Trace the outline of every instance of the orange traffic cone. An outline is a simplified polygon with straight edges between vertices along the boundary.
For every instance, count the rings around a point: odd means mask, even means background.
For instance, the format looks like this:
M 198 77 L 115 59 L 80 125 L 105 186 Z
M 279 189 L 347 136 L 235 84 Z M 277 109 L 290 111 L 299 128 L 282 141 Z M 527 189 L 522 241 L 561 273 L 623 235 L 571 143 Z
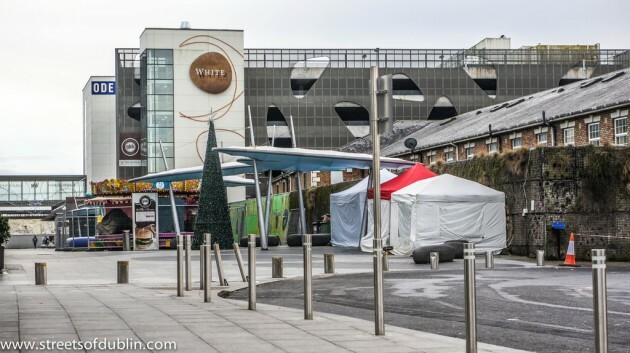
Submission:
M 574 240 L 575 235 L 576 234 L 572 232 L 570 235 L 569 243 L 564 263 L 559 266 L 563 266 L 578 267 L 580 266 L 576 265 L 575 258 L 575 249 L 574 245 L 575 239 Z

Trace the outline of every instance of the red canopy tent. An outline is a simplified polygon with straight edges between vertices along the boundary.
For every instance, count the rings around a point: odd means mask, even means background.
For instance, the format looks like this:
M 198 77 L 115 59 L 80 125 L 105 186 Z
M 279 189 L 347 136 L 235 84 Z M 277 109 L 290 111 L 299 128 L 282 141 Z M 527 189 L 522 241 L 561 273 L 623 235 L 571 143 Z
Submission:
M 397 177 L 394 178 L 382 184 L 381 185 L 381 200 L 390 200 L 392 193 L 401 189 L 417 181 L 433 177 L 437 175 L 418 162 L 416 165 L 408 169 Z M 368 191 L 368 199 L 374 199 L 374 191 L 371 187 Z

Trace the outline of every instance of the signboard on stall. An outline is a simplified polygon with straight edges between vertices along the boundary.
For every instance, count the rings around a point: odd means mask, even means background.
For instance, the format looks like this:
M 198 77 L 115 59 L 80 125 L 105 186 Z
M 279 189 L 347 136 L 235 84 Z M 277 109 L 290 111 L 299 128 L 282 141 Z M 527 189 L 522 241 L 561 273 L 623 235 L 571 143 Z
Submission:
M 159 250 L 158 215 L 158 193 L 132 193 L 133 226 L 134 242 L 134 250 Z

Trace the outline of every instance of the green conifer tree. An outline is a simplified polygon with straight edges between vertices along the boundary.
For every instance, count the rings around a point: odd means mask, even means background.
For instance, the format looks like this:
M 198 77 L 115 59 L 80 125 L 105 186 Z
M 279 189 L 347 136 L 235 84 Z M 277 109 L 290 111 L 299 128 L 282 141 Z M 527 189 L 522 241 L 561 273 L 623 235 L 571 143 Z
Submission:
M 198 212 L 195 224 L 194 232 L 193 247 L 197 250 L 203 243 L 203 233 L 210 233 L 212 236 L 212 244 L 218 243 L 222 249 L 232 248 L 234 240 L 229 213 L 226 190 L 223 182 L 220 159 L 218 153 L 211 150 L 217 146 L 216 136 L 212 119 L 209 124 L 208 138 L 205 156 L 202 178 Z

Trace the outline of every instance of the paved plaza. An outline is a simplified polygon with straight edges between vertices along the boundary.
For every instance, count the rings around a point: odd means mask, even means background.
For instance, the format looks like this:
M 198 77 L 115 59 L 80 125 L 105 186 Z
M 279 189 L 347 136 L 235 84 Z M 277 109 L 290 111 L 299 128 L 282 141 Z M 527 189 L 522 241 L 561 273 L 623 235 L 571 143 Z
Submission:
M 204 303 L 198 287 L 199 256 L 193 256 L 193 290 L 186 292 L 184 297 L 177 297 L 175 287 L 175 251 L 145 252 L 57 252 L 47 249 L 7 251 L 8 272 L 0 276 L 0 341 L 9 342 L 73 341 L 112 340 L 116 339 L 145 344 L 153 342 L 176 342 L 177 351 L 189 352 L 461 352 L 465 350 L 465 340 L 387 325 L 385 336 L 375 336 L 373 321 L 326 313 L 314 312 L 314 320 L 304 320 L 302 310 L 258 303 L 256 311 L 247 310 L 247 302 L 222 298 L 217 295 L 220 291 L 231 291 L 245 287 L 231 251 L 223 251 L 223 260 L 230 287 L 213 286 L 212 303 Z M 314 249 L 314 276 L 323 276 L 323 252 L 335 252 L 337 273 L 362 273 L 371 271 L 371 255 L 327 247 Z M 271 256 L 282 256 L 285 260 L 285 278 L 294 278 L 302 275 L 301 248 L 277 247 L 257 254 L 259 283 L 271 282 Z M 48 262 L 48 286 L 34 286 L 34 262 Z M 130 284 L 116 284 L 116 263 L 120 260 L 130 260 Z M 391 270 L 413 269 L 414 265 L 409 258 L 391 258 Z M 518 352 L 511 349 L 479 343 L 479 352 Z M 217 281 L 216 268 L 213 280 Z

